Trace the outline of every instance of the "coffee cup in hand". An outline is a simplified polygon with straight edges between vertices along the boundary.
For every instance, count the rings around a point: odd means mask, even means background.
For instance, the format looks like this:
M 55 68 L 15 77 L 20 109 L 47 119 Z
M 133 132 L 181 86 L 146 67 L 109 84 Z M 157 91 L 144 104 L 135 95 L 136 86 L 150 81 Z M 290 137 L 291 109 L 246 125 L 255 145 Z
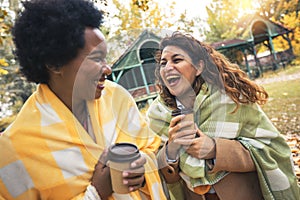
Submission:
M 120 194 L 125 194 L 130 192 L 128 186 L 123 184 L 123 179 L 122 172 L 129 169 L 132 162 L 141 157 L 140 153 L 138 149 L 134 144 L 128 143 L 118 143 L 111 146 L 110 147 L 108 153 L 108 157 L 111 176 L 112 186 L 113 191 Z
M 185 115 L 185 116 L 181 121 L 181 122 L 186 121 L 194 122 L 194 116 L 193 109 L 189 109 L 185 108 L 181 109 L 177 108 L 177 109 L 172 111 L 172 117 L 174 117 L 180 115 Z M 182 128 L 182 130 L 186 130 L 195 129 L 195 126 L 193 122 L 191 125 L 186 127 Z

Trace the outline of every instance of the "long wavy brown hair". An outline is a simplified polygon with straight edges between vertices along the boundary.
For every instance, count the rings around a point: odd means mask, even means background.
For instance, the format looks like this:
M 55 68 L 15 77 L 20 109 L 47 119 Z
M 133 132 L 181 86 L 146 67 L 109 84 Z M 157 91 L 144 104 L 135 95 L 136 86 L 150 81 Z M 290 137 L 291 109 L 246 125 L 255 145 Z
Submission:
M 215 50 L 209 45 L 199 41 L 190 35 L 179 32 L 174 32 L 173 34 L 162 39 L 160 43 L 159 50 L 156 54 L 156 60 L 158 64 L 156 66 L 155 73 L 158 89 L 159 87 L 159 93 L 169 107 L 176 108 L 176 103 L 175 96 L 173 96 L 165 85 L 160 75 L 160 67 L 159 63 L 161 58 L 161 53 L 166 46 L 175 46 L 185 51 L 192 60 L 194 67 L 201 61 L 204 62 L 204 68 L 201 74 L 197 76 L 192 86 L 196 94 L 198 94 L 203 83 L 206 82 L 213 85 L 216 85 L 221 92 L 225 91 L 236 104 L 235 112 L 241 104 L 257 103 L 261 105 L 265 104 L 268 98 L 268 95 L 264 88 L 258 85 L 253 81 L 249 79 L 246 73 L 240 69 L 238 65 L 231 62 L 222 54 Z

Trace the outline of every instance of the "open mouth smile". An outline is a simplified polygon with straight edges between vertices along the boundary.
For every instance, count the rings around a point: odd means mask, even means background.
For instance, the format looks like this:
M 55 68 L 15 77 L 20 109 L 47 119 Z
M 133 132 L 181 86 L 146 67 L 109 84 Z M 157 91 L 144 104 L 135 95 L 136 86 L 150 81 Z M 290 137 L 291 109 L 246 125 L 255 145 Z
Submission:
M 94 82 L 96 85 L 97 89 L 101 89 L 100 90 L 104 89 L 104 85 L 106 78 L 106 76 L 102 76 L 99 80 L 95 80 Z
M 167 76 L 166 79 L 169 85 L 172 86 L 176 85 L 179 81 L 181 77 L 178 75 L 169 75 L 171 76 Z

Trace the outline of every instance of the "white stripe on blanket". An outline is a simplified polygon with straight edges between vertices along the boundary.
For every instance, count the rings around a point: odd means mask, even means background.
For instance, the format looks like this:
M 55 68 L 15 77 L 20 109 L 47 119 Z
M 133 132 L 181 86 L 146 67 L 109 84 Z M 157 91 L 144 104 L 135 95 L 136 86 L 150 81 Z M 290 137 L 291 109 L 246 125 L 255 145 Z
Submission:
M 239 123 L 229 122 L 217 122 L 216 124 L 216 128 L 215 137 L 230 138 L 236 138 L 239 127 Z
M 256 132 L 255 137 L 260 138 L 258 137 L 269 138 L 274 138 L 278 137 L 278 133 L 271 131 L 260 128 L 257 128 Z
M 278 167 L 277 169 L 271 170 L 266 170 L 266 174 L 269 180 L 270 185 L 273 191 L 279 191 L 288 189 L 291 186 L 288 180 L 288 178 Z

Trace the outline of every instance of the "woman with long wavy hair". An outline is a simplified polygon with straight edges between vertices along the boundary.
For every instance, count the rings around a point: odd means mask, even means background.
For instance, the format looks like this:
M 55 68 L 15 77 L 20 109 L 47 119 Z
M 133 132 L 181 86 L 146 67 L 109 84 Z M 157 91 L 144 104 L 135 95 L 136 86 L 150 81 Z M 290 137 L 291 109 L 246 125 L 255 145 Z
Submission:
M 268 94 L 264 89 L 248 78 L 246 74 L 236 64 L 232 63 L 222 54 L 218 52 L 208 45 L 197 40 L 190 35 L 177 32 L 173 34 L 162 39 L 156 58 L 158 64 L 155 73 L 159 90 L 159 95 L 151 105 L 147 113 L 150 123 L 150 127 L 162 138 L 164 142 L 157 156 L 161 174 L 165 181 L 168 188 L 168 196 L 172 199 L 217 199 L 226 200 L 280 199 L 284 197 L 288 199 L 299 199 L 299 188 L 290 160 L 291 152 L 283 137 L 273 125 L 260 107 L 267 102 Z M 193 109 L 194 121 L 184 120 L 187 115 L 172 116 L 172 111 L 180 109 Z M 195 128 L 186 129 L 193 124 Z

